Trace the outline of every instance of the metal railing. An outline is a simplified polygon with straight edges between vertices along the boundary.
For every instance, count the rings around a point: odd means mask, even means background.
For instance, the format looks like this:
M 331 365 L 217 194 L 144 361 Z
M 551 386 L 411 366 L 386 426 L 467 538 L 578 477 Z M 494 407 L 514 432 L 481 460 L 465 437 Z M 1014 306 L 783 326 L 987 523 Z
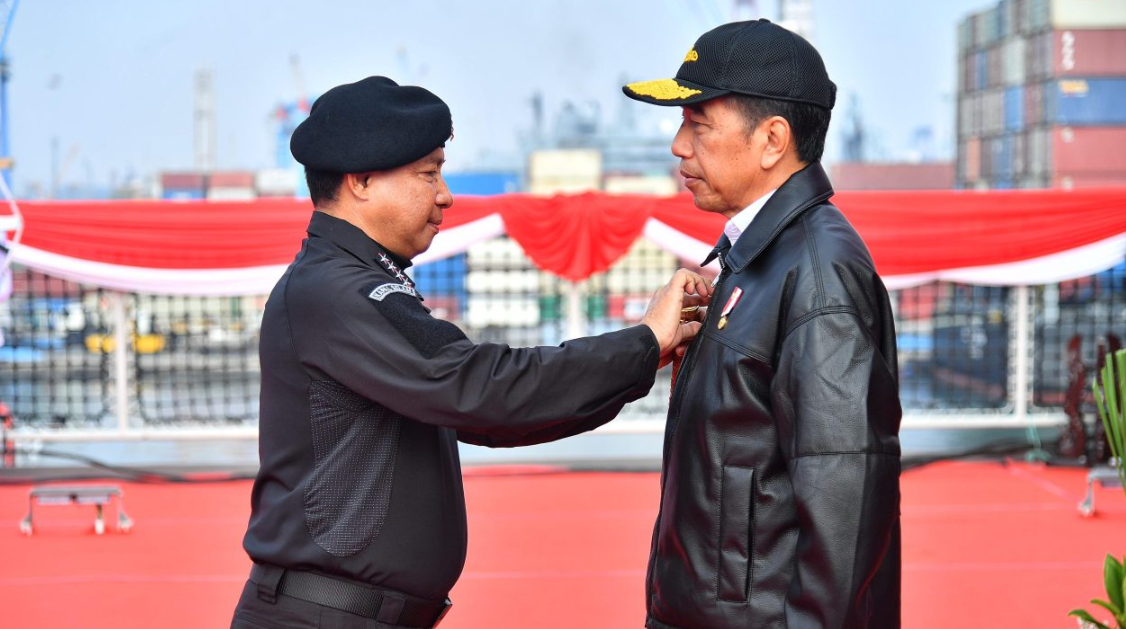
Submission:
M 26 268 L 13 269 L 13 295 L 0 305 L 0 400 L 12 413 L 15 440 L 93 440 L 253 438 L 256 434 L 260 373 L 257 353 L 259 328 L 265 297 L 177 297 L 120 293 L 60 280 Z M 1065 393 L 1071 379 L 1067 348 L 1070 343 L 1091 370 L 1098 343 L 1112 335 L 1126 336 L 1126 264 L 1098 275 L 1046 287 L 992 287 L 937 283 L 891 292 L 898 336 L 904 427 L 1017 427 L 1062 424 Z M 456 323 L 476 342 L 504 342 L 513 346 L 554 345 L 574 336 L 602 333 L 640 322 L 650 296 L 682 262 L 644 240 L 613 268 L 582 283 L 570 283 L 536 270 L 513 240 L 500 238 L 473 246 L 468 253 L 411 270 L 433 314 Z M 623 433 L 662 431 L 670 390 L 669 371 L 664 369 L 649 396 L 628 406 L 618 419 L 599 430 Z

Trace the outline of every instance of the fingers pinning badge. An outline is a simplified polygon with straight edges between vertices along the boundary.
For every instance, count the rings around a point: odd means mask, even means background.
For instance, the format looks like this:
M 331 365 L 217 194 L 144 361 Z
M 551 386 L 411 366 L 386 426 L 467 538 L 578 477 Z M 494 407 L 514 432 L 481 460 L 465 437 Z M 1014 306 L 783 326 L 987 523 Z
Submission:
M 682 323 L 687 322 L 694 320 L 694 314 L 699 310 L 700 306 L 698 305 L 695 305 L 687 307 L 681 309 L 681 315 L 680 320 Z

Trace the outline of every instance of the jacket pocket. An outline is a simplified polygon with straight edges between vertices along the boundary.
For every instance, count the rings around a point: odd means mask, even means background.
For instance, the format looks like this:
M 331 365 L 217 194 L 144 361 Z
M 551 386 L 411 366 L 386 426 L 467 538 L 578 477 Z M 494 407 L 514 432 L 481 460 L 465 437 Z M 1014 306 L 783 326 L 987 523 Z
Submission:
M 752 575 L 751 570 L 753 515 L 753 485 L 754 469 L 746 466 L 724 465 L 722 469 L 718 567 L 717 574 L 717 596 L 720 601 L 746 601 Z
M 335 381 L 315 381 L 310 388 L 311 424 L 315 466 L 304 493 L 304 509 L 307 528 L 315 543 L 329 554 L 343 558 L 359 552 L 378 536 L 389 511 L 401 418 L 384 407 L 362 397 Z

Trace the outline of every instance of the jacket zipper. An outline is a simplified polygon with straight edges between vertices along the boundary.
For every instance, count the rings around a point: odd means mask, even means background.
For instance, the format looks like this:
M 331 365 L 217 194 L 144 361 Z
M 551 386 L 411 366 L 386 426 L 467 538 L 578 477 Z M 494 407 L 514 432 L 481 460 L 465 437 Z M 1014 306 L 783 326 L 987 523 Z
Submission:
M 683 403 L 684 393 L 690 383 L 691 377 L 700 346 L 700 342 L 694 342 L 680 372 L 682 380 L 680 389 L 674 391 L 673 398 L 670 402 L 670 411 L 675 407 L 675 412 L 670 413 L 672 424 L 666 431 L 666 438 L 663 451 L 663 460 L 667 461 L 676 432 L 679 426 L 681 409 Z M 728 276 L 726 267 L 721 272 L 714 288 L 713 294 L 718 294 Z M 701 330 L 701 334 L 714 319 L 714 308 L 709 307 Z M 662 493 L 664 488 L 664 478 L 662 478 Z
M 667 474 L 667 463 L 676 431 L 679 425 L 680 413 L 686 389 L 690 383 L 692 373 L 699 350 L 699 343 L 694 342 L 685 358 L 680 374 L 682 381 L 680 390 L 674 389 L 673 396 L 670 400 L 670 420 L 672 424 L 666 428 L 666 435 L 663 451 L 663 465 L 661 479 L 661 501 L 655 526 L 653 538 L 650 563 L 647 571 L 646 592 L 647 601 L 652 601 L 652 586 L 651 582 L 657 559 L 657 549 L 660 527 L 663 517 L 663 507 Z M 727 274 L 725 265 L 716 281 L 713 294 L 717 294 L 722 286 Z M 713 308 L 709 307 L 701 330 L 706 329 L 714 317 Z

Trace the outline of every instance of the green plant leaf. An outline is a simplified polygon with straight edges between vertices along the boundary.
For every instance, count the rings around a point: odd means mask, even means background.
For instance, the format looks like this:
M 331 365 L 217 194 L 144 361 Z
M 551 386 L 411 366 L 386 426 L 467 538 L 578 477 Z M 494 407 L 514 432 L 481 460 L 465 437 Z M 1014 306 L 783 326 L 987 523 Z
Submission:
M 1118 562 L 1112 555 L 1108 554 L 1104 566 L 1104 581 L 1110 605 L 1105 607 L 1116 615 L 1123 613 L 1123 590 L 1124 570 L 1123 565 Z
M 1111 629 L 1106 625 L 1095 620 L 1087 611 L 1080 609 L 1070 611 L 1068 616 L 1074 616 L 1091 624 L 1098 629 Z
M 1123 404 L 1126 400 L 1126 358 L 1126 350 L 1120 350 L 1107 357 L 1106 366 L 1109 370 L 1113 364 L 1113 370 L 1104 382 L 1104 387 L 1110 386 L 1111 390 L 1108 393 L 1108 402 L 1112 393 L 1115 403 L 1107 405 L 1110 412 L 1111 422 L 1114 432 L 1107 435 L 1113 443 L 1112 448 L 1117 451 L 1116 456 L 1121 457 L 1123 440 Z
M 1121 610 L 1118 609 L 1110 603 L 1107 602 L 1100 599 L 1092 599 L 1090 602 L 1095 605 L 1102 607 L 1111 613 L 1116 618 L 1121 614 Z

